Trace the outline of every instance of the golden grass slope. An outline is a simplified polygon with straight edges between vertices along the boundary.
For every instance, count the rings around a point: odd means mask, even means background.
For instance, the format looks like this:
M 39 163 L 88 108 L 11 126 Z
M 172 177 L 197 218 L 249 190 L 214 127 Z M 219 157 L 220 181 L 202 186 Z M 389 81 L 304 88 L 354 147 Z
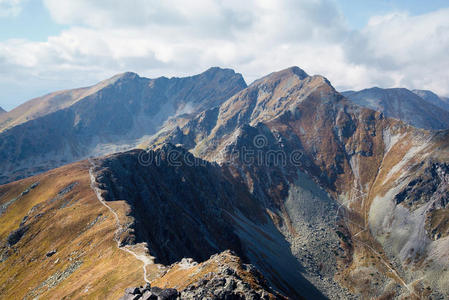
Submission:
M 120 297 L 126 287 L 138 284 L 143 284 L 142 263 L 129 254 L 118 249 L 113 237 L 116 227 L 115 221 L 111 214 L 97 199 L 90 187 L 90 180 L 88 171 L 89 163 L 85 161 L 62 167 L 40 175 L 6 185 L 0 186 L 0 205 L 16 197 L 34 183 L 39 182 L 37 186 L 8 207 L 4 214 L 0 216 L 0 244 L 2 251 L 6 251 L 8 256 L 0 265 L 0 299 L 32 299 L 38 296 L 42 299 L 112 299 Z M 18 228 L 25 215 L 29 215 L 23 225 L 30 227 L 19 242 L 7 249 L 5 244 L 9 233 Z M 124 202 L 117 201 L 110 205 L 125 215 L 128 208 Z M 48 258 L 46 254 L 55 249 L 55 254 Z M 71 185 L 71 190 L 64 194 L 64 189 L 68 190 Z

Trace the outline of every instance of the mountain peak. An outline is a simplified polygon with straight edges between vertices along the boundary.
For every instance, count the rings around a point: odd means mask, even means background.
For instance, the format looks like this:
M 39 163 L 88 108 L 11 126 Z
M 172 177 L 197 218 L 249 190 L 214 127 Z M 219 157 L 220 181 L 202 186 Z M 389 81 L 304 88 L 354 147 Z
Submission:
M 221 68 L 216 66 L 208 69 L 202 73 L 197 76 L 203 76 L 207 78 L 224 78 L 228 79 L 233 78 L 237 81 L 240 83 L 238 84 L 245 88 L 247 85 L 241 73 L 236 73 L 233 69 L 227 68 Z
M 310 76 L 305 72 L 305 71 L 300 68 L 296 66 L 292 66 L 292 67 L 287 68 L 280 71 L 275 72 L 268 75 L 268 76 L 281 77 L 297 76 L 298 78 L 302 80 Z
M 115 75 L 109 79 L 107 80 L 115 81 L 113 82 L 120 80 L 132 80 L 140 77 L 137 73 L 131 72 L 127 71 L 129 72 L 126 72 Z
M 118 82 L 129 81 L 130 81 L 141 78 L 137 73 L 131 72 L 123 72 L 125 73 L 120 73 L 113 76 L 109 78 L 98 83 L 96 86 L 103 87 L 107 85 L 114 84 Z
M 271 73 L 255 81 L 254 84 L 258 83 L 267 82 L 281 81 L 288 78 L 295 77 L 299 79 L 299 80 L 303 80 L 309 76 L 307 73 L 300 68 L 296 66 L 294 66 L 275 72 Z
M 204 74 L 211 73 L 209 74 L 224 73 L 229 73 L 236 74 L 236 73 L 233 69 L 227 68 L 223 68 L 216 66 L 212 67 L 211 67 L 202 73 Z
M 279 72 L 286 72 L 294 74 L 298 76 L 302 79 L 303 79 L 309 76 L 304 70 L 296 66 L 292 66 Z

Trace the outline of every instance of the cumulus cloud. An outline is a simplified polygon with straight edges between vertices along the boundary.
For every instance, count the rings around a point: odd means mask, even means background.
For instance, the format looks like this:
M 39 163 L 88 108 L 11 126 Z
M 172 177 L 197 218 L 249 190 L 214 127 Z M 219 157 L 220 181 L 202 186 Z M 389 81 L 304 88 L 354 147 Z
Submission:
M 309 73 L 325 75 L 338 89 L 359 89 L 375 85 L 386 87 L 401 86 L 412 88 L 427 88 L 443 94 L 449 94 L 448 69 L 449 32 L 448 28 L 449 10 L 441 10 L 421 16 L 411 16 L 405 13 L 396 13 L 372 18 L 364 29 L 355 31 L 348 28 L 345 18 L 334 1 L 328 0 L 239 1 L 235 0 L 193 0 L 188 2 L 176 0 L 132 0 L 128 1 L 110 0 L 43 0 L 54 21 L 69 26 L 62 33 L 43 42 L 36 42 L 25 40 L 11 40 L 0 42 L 0 81 L 15 82 L 18 87 L 24 80 L 51 83 L 55 87 L 59 81 L 64 88 L 92 83 L 119 72 L 130 70 L 145 76 L 181 76 L 200 72 L 211 66 L 230 67 L 243 74 L 249 82 L 270 72 L 294 65 L 300 66 Z
M 449 94 L 449 78 L 448 74 L 449 62 L 449 8 L 418 16 L 411 16 L 406 13 L 394 13 L 382 16 L 371 17 L 367 26 L 360 32 L 354 32 L 346 46 L 346 58 L 356 64 L 365 66 L 378 74 L 372 80 L 381 82 L 386 85 L 431 89 L 443 94 Z M 384 80 L 378 76 L 385 76 Z

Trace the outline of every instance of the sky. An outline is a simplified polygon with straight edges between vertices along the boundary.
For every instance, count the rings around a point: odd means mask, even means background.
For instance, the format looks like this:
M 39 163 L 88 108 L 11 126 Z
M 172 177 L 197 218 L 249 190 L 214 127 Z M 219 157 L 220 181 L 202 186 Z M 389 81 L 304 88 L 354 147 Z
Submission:
M 384 87 L 405 87 L 411 89 L 429 89 L 443 96 L 449 96 L 449 0 L 254 0 L 126 0 L 0 0 L 0 107 L 10 110 L 29 99 L 57 90 L 91 85 L 121 72 L 132 71 L 146 77 L 195 75 L 213 66 L 231 68 L 242 74 L 248 83 L 271 72 L 296 65 L 310 74 L 319 74 L 328 78 L 337 90 L 357 90 L 374 86 Z

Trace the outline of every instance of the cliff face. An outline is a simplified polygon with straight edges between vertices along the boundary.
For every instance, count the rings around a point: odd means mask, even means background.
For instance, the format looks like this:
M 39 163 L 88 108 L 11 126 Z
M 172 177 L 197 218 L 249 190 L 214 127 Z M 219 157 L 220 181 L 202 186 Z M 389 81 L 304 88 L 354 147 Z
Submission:
M 133 222 L 128 225 L 130 235 L 123 240 L 124 243 L 146 243 L 150 253 L 156 257 L 156 262 L 165 265 L 170 265 L 186 257 L 199 261 L 204 261 L 214 254 L 230 248 L 245 261 L 252 264 L 263 273 L 270 284 L 285 294 L 295 297 L 306 297 L 323 298 L 320 292 L 296 270 L 301 269 L 301 265 L 292 254 L 284 237 L 279 231 L 265 209 L 250 192 L 244 183 L 232 175 L 233 169 L 220 166 L 195 158 L 183 149 L 168 144 L 157 150 L 148 153 L 140 150 L 110 156 L 96 161 L 95 176 L 104 199 L 109 202 L 124 199 L 130 204 Z
M 133 73 L 123 73 L 90 88 L 59 92 L 31 101 L 1 117 L 3 130 L 0 134 L 0 182 L 6 182 L 35 174 L 88 156 L 104 154 L 132 148 L 143 136 L 152 134 L 169 118 L 176 115 L 198 112 L 219 104 L 246 86 L 240 74 L 228 69 L 212 68 L 202 74 L 184 78 L 167 78 L 149 79 L 140 77 Z

